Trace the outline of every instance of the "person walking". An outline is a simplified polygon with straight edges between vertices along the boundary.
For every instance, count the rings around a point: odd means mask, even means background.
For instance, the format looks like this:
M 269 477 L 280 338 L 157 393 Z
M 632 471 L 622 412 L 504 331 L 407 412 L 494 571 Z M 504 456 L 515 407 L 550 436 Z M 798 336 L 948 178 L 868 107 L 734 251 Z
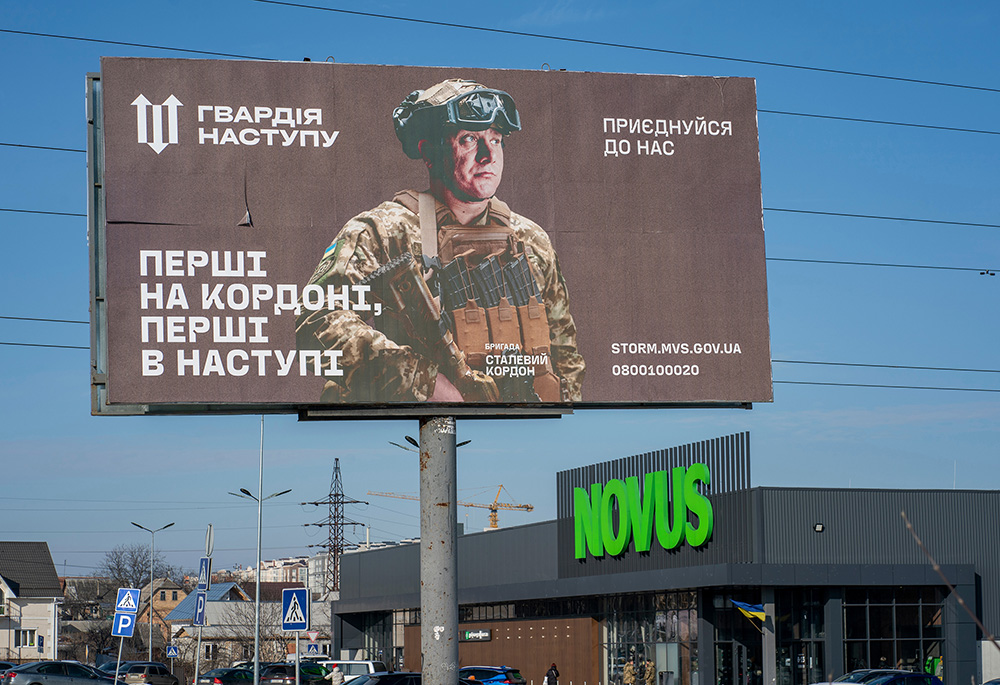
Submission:
M 335 664 L 331 672 L 324 676 L 324 679 L 330 680 L 331 685 L 343 685 L 344 681 L 344 676 L 343 672 L 339 669 L 339 665 Z
M 546 685 L 558 685 L 559 672 L 555 663 L 552 663 L 550 667 L 546 673 Z
M 656 677 L 656 668 L 654 663 L 651 659 L 647 659 L 645 666 L 645 685 L 655 685 Z
M 623 683 L 626 685 L 635 685 L 635 676 L 636 676 L 634 663 L 632 659 L 629 659 L 624 668 L 623 675 Z

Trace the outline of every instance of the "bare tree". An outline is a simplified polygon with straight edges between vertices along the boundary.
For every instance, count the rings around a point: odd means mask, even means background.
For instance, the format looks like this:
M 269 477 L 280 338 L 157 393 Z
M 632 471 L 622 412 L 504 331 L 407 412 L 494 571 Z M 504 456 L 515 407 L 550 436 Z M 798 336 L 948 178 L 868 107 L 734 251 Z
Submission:
M 227 610 L 217 626 L 222 629 L 232 659 L 241 659 L 243 654 L 253 655 L 255 616 L 255 603 L 251 601 L 228 603 Z M 287 636 L 282 630 L 281 602 L 262 602 L 260 620 L 260 658 L 261 662 L 272 661 L 284 661 L 287 657 Z
M 119 545 L 106 553 L 94 575 L 110 578 L 120 587 L 141 588 L 148 584 L 150 572 L 150 546 L 136 543 Z M 169 578 L 179 583 L 184 579 L 181 568 L 167 564 L 163 554 L 156 551 L 153 561 L 153 575 L 157 578 Z

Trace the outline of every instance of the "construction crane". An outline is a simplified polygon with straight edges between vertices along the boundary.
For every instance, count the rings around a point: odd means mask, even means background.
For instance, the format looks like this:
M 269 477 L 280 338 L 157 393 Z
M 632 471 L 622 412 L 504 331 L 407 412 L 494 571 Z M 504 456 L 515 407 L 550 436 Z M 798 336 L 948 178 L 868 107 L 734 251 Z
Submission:
M 533 511 L 534 507 L 530 504 L 516 504 L 499 502 L 500 493 L 505 490 L 504 486 L 500 484 L 497 494 L 493 502 L 489 504 L 481 503 L 460 501 L 456 502 L 459 506 L 490 509 L 489 519 L 490 523 L 489 528 L 494 529 L 499 528 L 498 521 L 498 511 L 501 509 L 508 510 Z M 368 491 L 368 495 L 388 497 L 402 499 L 419 501 L 419 496 L 407 495 L 397 493 Z

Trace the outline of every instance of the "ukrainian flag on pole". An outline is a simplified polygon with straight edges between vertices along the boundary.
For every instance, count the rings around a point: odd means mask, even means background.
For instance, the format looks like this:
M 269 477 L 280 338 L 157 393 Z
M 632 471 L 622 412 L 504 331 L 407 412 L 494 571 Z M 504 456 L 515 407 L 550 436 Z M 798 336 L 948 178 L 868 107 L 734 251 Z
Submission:
M 763 625 L 765 619 L 765 613 L 762 604 L 752 604 L 741 602 L 734 600 L 730 600 L 733 605 L 745 616 L 749 619 L 759 619 Z M 762 632 L 761 628 L 754 624 L 752 625 Z

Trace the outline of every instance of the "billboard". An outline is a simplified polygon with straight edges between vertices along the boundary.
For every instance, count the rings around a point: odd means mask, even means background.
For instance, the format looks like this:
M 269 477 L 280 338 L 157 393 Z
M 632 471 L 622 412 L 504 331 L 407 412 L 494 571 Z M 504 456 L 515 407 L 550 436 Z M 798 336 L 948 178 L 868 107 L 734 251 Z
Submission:
M 449 413 L 626 406 L 742 406 L 772 399 L 755 89 L 753 79 L 248 61 L 107 58 L 89 81 L 94 413 L 301 411 L 419 413 L 446 405 Z

